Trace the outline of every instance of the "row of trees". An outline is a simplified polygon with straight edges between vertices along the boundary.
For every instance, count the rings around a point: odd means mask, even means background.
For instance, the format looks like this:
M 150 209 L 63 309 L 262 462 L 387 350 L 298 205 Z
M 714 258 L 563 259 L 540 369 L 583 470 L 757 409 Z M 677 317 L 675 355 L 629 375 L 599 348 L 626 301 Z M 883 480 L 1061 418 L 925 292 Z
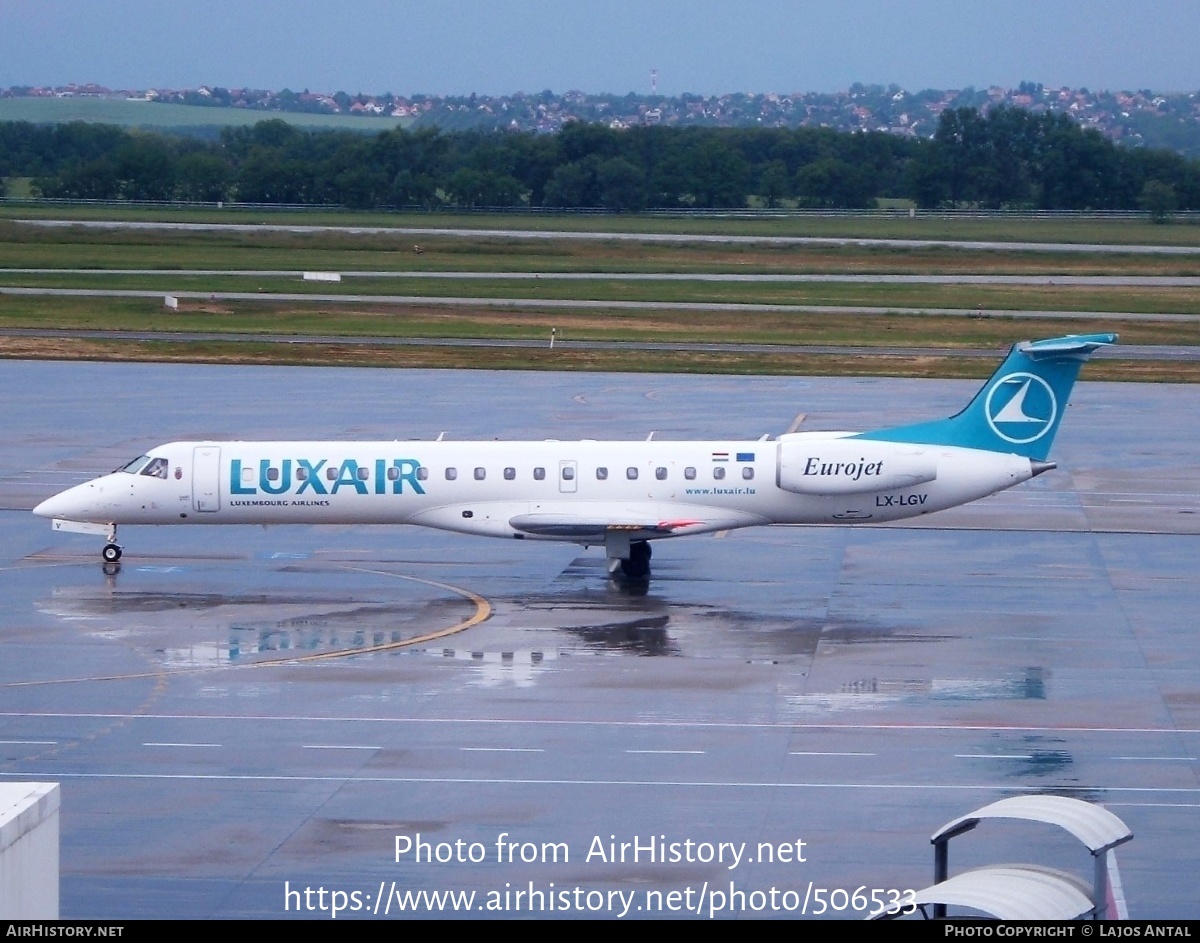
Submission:
M 1158 208 L 1164 193 L 1179 208 L 1200 208 L 1200 162 L 1188 160 L 1166 150 L 1120 148 L 1094 130 L 1082 130 L 1068 115 L 1032 112 L 1014 108 L 998 108 L 984 114 L 968 108 L 943 112 L 936 135 L 911 169 L 911 196 L 922 206 L 970 204 L 990 208 L 1026 206 L 1048 209 L 1111 209 Z
M 278 119 L 223 131 L 216 141 L 79 123 L 59 126 L 0 123 L 0 176 L 32 176 L 36 190 L 47 197 L 343 205 L 353 208 L 438 207 L 598 207 L 618 211 L 685 207 L 726 208 L 746 206 L 753 199 L 768 207 L 790 202 L 803 207 L 870 208 L 878 198 L 910 198 L 923 207 L 958 206 L 1059 209 L 1200 209 L 1200 164 L 1167 151 L 1123 149 L 1065 116 L 1002 107 L 985 113 L 965 108 L 943 111 L 935 138 L 922 140 L 881 133 L 845 133 L 822 129 L 740 129 L 640 127 L 617 131 L 598 124 L 572 123 L 556 134 L 391 129 L 374 135 L 343 131 L 305 131 Z

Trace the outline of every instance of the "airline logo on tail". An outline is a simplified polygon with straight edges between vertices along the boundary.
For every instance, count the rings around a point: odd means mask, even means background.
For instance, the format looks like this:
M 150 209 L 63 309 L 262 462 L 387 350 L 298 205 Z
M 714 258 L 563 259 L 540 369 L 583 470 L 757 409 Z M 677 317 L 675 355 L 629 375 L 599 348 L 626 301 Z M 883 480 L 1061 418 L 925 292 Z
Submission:
M 999 378 L 989 390 L 985 403 L 985 412 L 989 426 L 998 437 L 1012 444 L 1028 444 L 1042 438 L 1053 428 L 1058 409 L 1057 399 L 1049 383 L 1041 377 L 1028 372 L 1014 372 Z

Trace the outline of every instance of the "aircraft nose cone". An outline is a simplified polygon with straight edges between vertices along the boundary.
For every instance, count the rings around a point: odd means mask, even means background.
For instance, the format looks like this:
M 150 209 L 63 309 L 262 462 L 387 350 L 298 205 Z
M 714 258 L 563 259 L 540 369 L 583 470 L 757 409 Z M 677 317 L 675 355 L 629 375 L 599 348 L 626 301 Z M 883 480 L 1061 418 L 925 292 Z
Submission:
M 89 506 L 92 502 L 93 495 L 87 484 L 71 488 L 52 496 L 39 504 L 32 510 L 35 515 L 47 518 L 82 519 L 88 512 Z
M 32 514 L 47 518 L 52 518 L 61 516 L 59 510 L 64 504 L 63 499 L 63 494 L 59 493 L 43 501 L 33 508 Z

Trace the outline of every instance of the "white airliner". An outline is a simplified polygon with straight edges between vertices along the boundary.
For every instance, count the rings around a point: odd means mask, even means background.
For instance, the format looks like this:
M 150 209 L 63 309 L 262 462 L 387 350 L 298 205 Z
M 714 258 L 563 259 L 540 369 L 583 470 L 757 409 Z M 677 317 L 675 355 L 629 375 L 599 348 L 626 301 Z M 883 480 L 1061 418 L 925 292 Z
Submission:
M 605 547 L 611 571 L 635 580 L 649 577 L 650 540 L 768 524 L 875 523 L 915 517 L 972 501 L 1019 484 L 1056 466 L 1046 459 L 1080 366 L 1096 349 L 1116 342 L 1116 334 L 1094 334 L 1020 343 L 963 411 L 948 419 L 863 433 L 823 432 L 785 434 L 772 441 L 448 441 L 311 442 L 182 441 L 158 446 L 116 471 L 53 496 L 33 509 L 60 530 L 104 535 L 103 560 L 114 564 L 121 556 L 116 527 L 128 524 L 412 524 L 489 537 L 564 541 Z

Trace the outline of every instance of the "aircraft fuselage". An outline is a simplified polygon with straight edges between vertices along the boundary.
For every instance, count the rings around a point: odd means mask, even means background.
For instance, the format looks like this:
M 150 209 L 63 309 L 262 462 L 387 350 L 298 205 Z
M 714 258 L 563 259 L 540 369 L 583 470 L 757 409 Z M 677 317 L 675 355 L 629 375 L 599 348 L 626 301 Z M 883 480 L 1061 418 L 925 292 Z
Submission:
M 142 468 L 118 471 L 67 490 L 38 506 L 39 515 L 100 524 L 415 524 L 478 535 L 570 540 L 586 544 L 603 542 L 578 531 L 591 520 L 633 529 L 635 525 L 656 525 L 644 539 L 770 523 L 796 524 L 892 521 L 922 515 L 982 497 L 1032 478 L 1034 464 L 1021 456 L 953 447 L 925 447 L 851 439 L 825 433 L 798 433 L 774 441 L 306 442 L 172 442 L 149 451 Z
M 1117 341 L 1110 333 L 1019 343 L 964 409 L 948 419 L 858 433 L 796 433 L 750 441 L 565 441 L 171 442 L 135 459 L 122 469 L 54 495 L 33 509 L 60 530 L 106 534 L 103 559 L 112 564 L 121 558 L 115 528 L 127 524 L 412 524 L 477 535 L 601 545 L 628 577 L 648 576 L 651 540 L 767 524 L 881 523 L 919 516 L 982 498 L 1055 467 L 1046 459 L 1081 364 L 1094 352 Z

